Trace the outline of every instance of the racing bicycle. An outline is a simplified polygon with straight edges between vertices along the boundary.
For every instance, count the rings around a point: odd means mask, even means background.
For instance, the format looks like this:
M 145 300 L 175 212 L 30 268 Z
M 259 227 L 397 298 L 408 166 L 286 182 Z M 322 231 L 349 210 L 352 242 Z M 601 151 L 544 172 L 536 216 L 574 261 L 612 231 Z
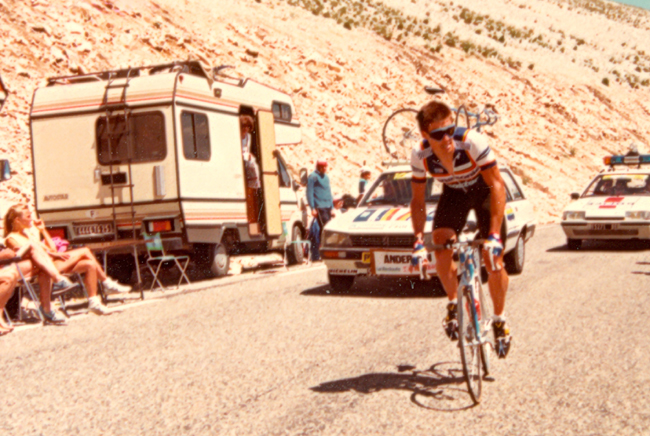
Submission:
M 392 113 L 385 122 L 382 132 L 382 140 L 385 150 L 393 159 L 404 160 L 410 159 L 411 152 L 414 146 L 418 144 L 421 139 L 420 130 L 416 118 L 418 110 L 413 108 L 401 108 Z M 456 122 L 457 126 L 460 119 L 461 113 L 464 114 L 465 122 L 467 127 L 476 129 L 480 132 L 482 127 L 488 125 L 493 125 L 500 118 L 493 105 L 487 104 L 478 113 L 470 112 L 462 105 L 457 108 L 451 108 L 456 114 Z M 424 88 L 426 93 L 434 96 L 446 92 L 442 89 L 428 86 Z
M 433 250 L 441 250 L 450 249 L 454 250 L 454 260 L 459 262 L 459 269 L 460 279 L 458 288 L 457 311 L 457 317 L 459 336 L 458 344 L 460 351 L 463 373 L 470 396 L 476 405 L 480 402 L 483 376 L 489 375 L 490 365 L 488 346 L 494 349 L 495 345 L 494 334 L 492 328 L 492 321 L 493 310 L 491 298 L 486 296 L 481 280 L 481 247 L 485 240 L 480 239 L 466 241 L 450 242 L 443 244 L 434 244 Z

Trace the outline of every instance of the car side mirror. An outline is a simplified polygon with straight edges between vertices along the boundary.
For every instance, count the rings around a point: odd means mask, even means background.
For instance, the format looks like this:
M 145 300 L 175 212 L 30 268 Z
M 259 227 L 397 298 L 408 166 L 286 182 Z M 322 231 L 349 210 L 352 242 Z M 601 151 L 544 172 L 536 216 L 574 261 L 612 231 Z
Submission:
M 0 160 L 0 181 L 5 181 L 11 179 L 11 171 L 9 162 L 7 159 L 4 159 Z
M 299 170 L 300 184 L 305 187 L 306 187 L 308 183 L 308 171 L 306 168 L 302 168 Z
M 293 191 L 297 191 L 299 190 L 301 185 L 295 180 L 292 180 L 292 187 Z
M 572 200 L 576 200 L 580 198 L 580 194 L 575 192 L 573 193 L 571 193 L 570 196 Z
M 9 93 L 2 80 L 0 76 L 0 111 L 4 105 L 4 104 L 8 97 Z

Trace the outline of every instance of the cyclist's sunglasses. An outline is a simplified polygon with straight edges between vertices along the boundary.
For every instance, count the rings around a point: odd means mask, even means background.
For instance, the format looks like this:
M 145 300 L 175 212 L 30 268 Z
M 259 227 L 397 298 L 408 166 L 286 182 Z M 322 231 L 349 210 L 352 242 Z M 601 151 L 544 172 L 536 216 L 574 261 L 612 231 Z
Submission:
M 456 124 L 452 124 L 438 129 L 432 130 L 434 131 L 429 132 L 429 136 L 433 139 L 437 141 L 441 141 L 444 137 L 446 135 L 452 139 L 456 129 Z

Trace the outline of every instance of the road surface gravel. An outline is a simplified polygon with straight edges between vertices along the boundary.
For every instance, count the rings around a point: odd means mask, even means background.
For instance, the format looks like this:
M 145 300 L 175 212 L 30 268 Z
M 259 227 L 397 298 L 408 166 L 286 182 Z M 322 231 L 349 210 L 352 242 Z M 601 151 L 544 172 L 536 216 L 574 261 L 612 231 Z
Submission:
M 641 244 L 585 244 L 584 250 L 569 252 L 559 225 L 542 227 L 528 244 L 524 274 L 512 277 L 506 309 L 514 337 L 512 351 L 506 360 L 493 360 L 493 379 L 485 381 L 482 403 L 473 407 L 461 376 L 458 349 L 445 338 L 441 325 L 446 300 L 426 286 L 388 283 L 375 279 L 358 280 L 349 293 L 338 294 L 329 289 L 324 266 L 241 276 L 244 281 L 214 282 L 208 289 L 139 304 L 107 317 L 75 316 L 68 326 L 25 329 L 0 338 L 0 371 L 4 375 L 0 413 L 0 435 L 282 435 L 646 435 L 650 428 L 650 341 L 645 323 L 650 313 L 650 252 Z

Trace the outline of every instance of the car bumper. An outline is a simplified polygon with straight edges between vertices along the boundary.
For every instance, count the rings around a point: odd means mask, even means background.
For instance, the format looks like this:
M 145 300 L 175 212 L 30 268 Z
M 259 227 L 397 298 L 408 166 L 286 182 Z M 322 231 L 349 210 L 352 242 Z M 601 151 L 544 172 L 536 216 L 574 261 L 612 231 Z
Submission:
M 576 239 L 587 240 L 591 239 L 596 240 L 608 239 L 615 240 L 638 239 L 650 239 L 650 222 L 614 221 L 606 221 L 590 222 L 563 222 L 562 227 L 568 239 Z
M 408 271 L 408 262 L 402 262 L 395 264 L 388 264 L 379 261 L 375 262 L 373 257 L 376 252 L 382 255 L 387 252 L 387 249 L 378 247 L 359 250 L 344 250 L 323 248 L 320 253 L 330 275 L 355 276 L 369 276 L 390 277 L 394 278 L 403 277 L 407 277 L 415 279 L 419 279 L 419 271 L 415 270 L 411 272 Z M 427 273 L 430 277 L 436 275 L 434 256 L 430 252 Z M 388 249 L 391 255 L 398 257 L 411 255 L 411 250 L 402 250 Z

